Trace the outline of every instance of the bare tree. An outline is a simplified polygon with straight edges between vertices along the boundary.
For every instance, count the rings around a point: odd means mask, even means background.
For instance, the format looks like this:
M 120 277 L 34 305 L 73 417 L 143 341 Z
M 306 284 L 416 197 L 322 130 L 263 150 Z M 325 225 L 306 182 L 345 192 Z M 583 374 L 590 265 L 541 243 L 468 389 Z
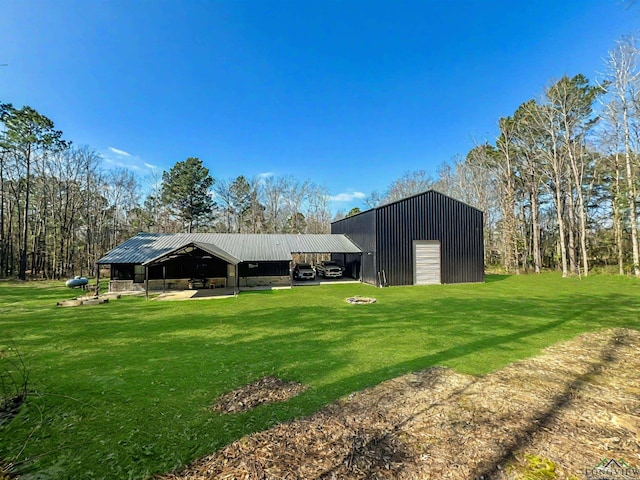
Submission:
M 568 196 L 570 203 L 569 213 L 571 219 L 574 211 L 572 199 L 577 198 L 579 222 L 579 232 L 583 272 L 585 276 L 589 272 L 587 242 L 585 196 L 584 188 L 585 180 L 585 173 L 590 157 L 585 148 L 585 140 L 588 130 L 592 127 L 595 120 L 592 115 L 592 107 L 595 100 L 600 91 L 599 87 L 592 87 L 583 75 L 577 75 L 572 78 L 564 77 L 549 88 L 546 93 L 548 104 L 555 116 L 555 123 L 554 127 L 562 149 L 560 154 L 566 156 L 566 163 L 569 169 L 569 177 L 573 184 Z M 570 255 L 570 259 L 574 259 L 574 255 Z
M 259 178 L 255 177 L 249 180 L 249 197 L 248 212 L 246 212 L 246 219 L 250 233 L 264 233 L 266 228 L 265 212 L 266 208 L 262 202 L 263 192 L 263 185 Z
M 148 192 L 144 202 L 144 208 L 145 212 L 148 217 L 147 225 L 149 229 L 156 233 L 157 233 L 164 229 L 161 224 L 162 214 L 163 207 L 162 196 L 162 172 L 158 167 L 150 166 L 150 171 L 143 179 L 148 189 Z
M 462 201 L 479 209 L 484 212 L 483 219 L 484 243 L 485 264 L 492 264 L 492 252 L 496 243 L 496 233 L 499 220 L 501 216 L 501 198 L 500 189 L 496 187 L 496 179 L 491 169 L 482 162 L 478 162 L 471 157 L 467 159 L 457 159 L 453 166 L 446 164 L 442 165 L 438 172 L 438 180 L 434 188 L 445 194 Z
M 523 192 L 528 198 L 530 208 L 531 254 L 535 273 L 540 273 L 542 265 L 540 211 L 540 193 L 544 180 L 544 175 L 540 167 L 539 146 L 544 143 L 539 130 L 531 121 L 532 112 L 536 110 L 536 103 L 532 100 L 521 105 L 515 113 L 514 118 L 516 122 L 516 130 L 514 138 L 518 152 L 519 174 Z
M 364 200 L 365 206 L 366 204 L 369 209 L 375 208 L 379 206 L 383 203 L 383 199 L 382 195 L 378 192 L 376 191 L 372 191 Z
M 501 219 L 500 226 L 503 249 L 502 259 L 504 267 L 507 272 L 519 273 L 519 257 L 517 237 L 516 210 L 516 179 L 514 171 L 515 155 L 515 147 L 511 139 L 514 129 L 513 119 L 509 117 L 501 119 L 499 123 L 501 134 L 496 143 L 497 147 L 486 144 L 477 146 L 471 150 L 467 156 L 466 162 L 477 169 L 486 168 L 493 171 L 496 179 L 496 186 L 500 194 L 500 201 Z
M 616 139 L 620 141 L 618 148 L 622 151 L 624 162 L 624 171 L 628 215 L 627 219 L 631 230 L 633 272 L 635 276 L 640 276 L 640 250 L 638 242 L 638 214 L 637 203 L 638 195 L 636 153 L 633 148 L 632 131 L 637 125 L 640 109 L 640 89 L 640 53 L 636 41 L 632 38 L 623 38 L 609 54 L 606 65 L 607 69 L 604 80 L 609 101 L 605 104 L 608 121 L 616 131 Z
M 385 192 L 384 196 L 383 203 L 389 203 L 418 194 L 433 188 L 436 180 L 424 170 L 418 170 L 411 172 L 405 172 L 402 176 L 391 183 Z
M 324 186 L 310 185 L 308 191 L 307 227 L 307 233 L 330 233 L 331 214 L 330 205 L 330 198 L 326 193 L 328 189 Z
M 222 227 L 223 232 L 228 233 L 232 232 L 234 227 L 233 224 L 233 195 L 231 187 L 233 180 L 229 179 L 223 179 L 215 182 L 214 187 L 214 193 L 216 201 L 223 214 L 225 221 Z
M 540 167 L 549 181 L 544 184 L 552 196 L 555 208 L 556 222 L 558 230 L 558 247 L 563 278 L 568 276 L 566 233 L 566 226 L 564 217 L 565 201 L 567 193 L 565 188 L 567 175 L 566 158 L 562 155 L 560 141 L 556 127 L 556 115 L 554 110 L 547 105 L 537 105 L 529 109 L 530 117 L 533 125 L 543 133 L 539 147 L 540 161 Z
M 287 221 L 285 228 L 288 233 L 305 233 L 306 227 L 306 221 L 303 212 L 303 208 L 308 195 L 311 184 L 310 180 L 300 181 L 290 176 L 283 178 L 283 185 L 284 189 L 283 193 L 284 209 Z
M 263 201 L 265 208 L 265 228 L 267 233 L 276 233 L 282 231 L 284 223 L 284 212 L 285 208 L 284 201 L 284 197 L 286 190 L 286 178 L 270 176 L 263 180 L 262 191 Z
M 112 224 L 111 231 L 110 248 L 114 248 L 119 243 L 130 233 L 127 229 L 127 216 L 138 200 L 138 181 L 135 175 L 131 171 L 122 168 L 109 171 L 108 184 L 105 189 L 105 195 L 108 200 L 112 214 L 111 220 Z

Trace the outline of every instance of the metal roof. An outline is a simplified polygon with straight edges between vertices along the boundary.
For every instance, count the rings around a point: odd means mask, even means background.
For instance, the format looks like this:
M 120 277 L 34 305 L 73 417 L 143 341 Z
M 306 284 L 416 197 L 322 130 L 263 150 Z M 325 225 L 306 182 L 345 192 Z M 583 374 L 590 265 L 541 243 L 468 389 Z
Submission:
M 144 262 L 143 265 L 158 264 L 168 260 L 174 257 L 174 255 L 186 254 L 196 248 L 220 258 L 233 265 L 240 263 L 240 260 L 230 255 L 215 245 L 206 243 L 196 242 L 192 242 L 176 248 Z
M 167 234 L 140 233 L 110 251 L 97 262 L 101 264 L 115 264 L 126 263 L 141 264 L 150 262 L 192 244 L 208 252 L 223 258 L 223 253 L 229 256 L 224 260 L 235 259 L 239 262 L 254 261 L 291 261 L 291 253 L 361 253 L 360 249 L 344 235 L 340 234 L 231 234 L 213 233 Z
M 352 217 L 373 211 L 377 211 L 402 202 L 408 201 L 417 197 L 429 195 L 434 195 L 444 197 L 478 211 L 482 213 L 482 210 L 458 199 L 434 189 L 429 189 L 424 191 L 387 203 L 380 204 L 374 207 L 340 219 L 332 222 L 332 225 L 345 221 L 347 221 Z

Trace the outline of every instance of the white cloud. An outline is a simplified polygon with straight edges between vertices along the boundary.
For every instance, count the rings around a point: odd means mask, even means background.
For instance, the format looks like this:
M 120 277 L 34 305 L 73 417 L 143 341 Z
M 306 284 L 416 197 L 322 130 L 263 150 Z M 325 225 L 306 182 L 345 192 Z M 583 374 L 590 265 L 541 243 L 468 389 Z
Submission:
M 103 160 L 107 163 L 108 163 L 114 166 L 137 171 L 140 171 L 141 169 L 140 167 L 134 164 L 130 163 L 126 163 L 111 159 L 103 156 Z
M 132 155 L 127 152 L 113 147 L 108 147 L 109 150 L 114 153 L 120 156 L 129 157 Z
M 143 161 L 144 166 L 151 170 L 156 170 L 158 167 L 154 165 L 144 162 Z
M 363 199 L 367 196 L 363 192 L 356 191 L 352 192 L 344 192 L 330 197 L 330 200 L 336 202 L 351 202 L 357 199 Z
M 264 179 L 270 177 L 271 177 L 275 174 L 272 172 L 265 172 L 258 174 L 257 178 L 258 177 L 260 179 Z

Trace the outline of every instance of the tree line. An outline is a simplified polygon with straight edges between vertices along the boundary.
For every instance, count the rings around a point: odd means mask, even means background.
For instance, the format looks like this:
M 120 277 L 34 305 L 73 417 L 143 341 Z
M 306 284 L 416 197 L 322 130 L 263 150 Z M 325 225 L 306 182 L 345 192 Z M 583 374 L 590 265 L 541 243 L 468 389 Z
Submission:
M 523 102 L 512 115 L 498 119 L 499 134 L 495 140 L 479 143 L 461 159 L 442 165 L 434 178 L 423 170 L 407 173 L 391 183 L 384 193 L 372 192 L 364 202 L 371 208 L 433 188 L 478 208 L 484 212 L 485 232 L 485 264 L 498 266 L 509 273 L 540 272 L 543 268 L 560 270 L 563 275 L 587 275 L 595 267 L 640 276 L 639 227 L 638 209 L 640 181 L 640 49 L 637 40 L 630 38 L 622 38 L 608 54 L 601 78 L 593 84 L 583 75 L 565 76 L 547 86 L 540 97 Z M 360 209 L 354 209 L 346 215 L 357 213 Z
M 18 108 L 8 103 L 0 103 L 0 278 L 64 278 L 78 274 L 94 276 L 97 260 L 109 250 L 140 231 L 164 233 L 191 232 L 276 233 L 329 233 L 331 214 L 326 189 L 308 180 L 301 181 L 291 176 L 258 178 L 214 179 L 199 158 L 191 158 L 178 162 L 168 172 L 155 170 L 142 179 L 126 168 L 106 169 L 99 153 L 87 146 L 78 147 L 65 139 L 52 120 L 28 106 Z
M 563 275 L 587 275 L 595 267 L 640 276 L 640 255 L 638 241 L 638 219 L 640 151 L 640 49 L 636 40 L 625 37 L 609 52 L 602 77 L 594 84 L 583 75 L 565 76 L 545 87 L 541 97 L 524 102 L 513 114 L 498 120 L 499 134 L 494 141 L 481 143 L 472 148 L 463 159 L 442 166 L 436 179 L 430 179 L 423 171 L 405 175 L 402 187 L 417 185 L 421 189 L 428 185 L 483 210 L 485 214 L 485 252 L 487 264 L 498 264 L 507 272 L 539 272 L 544 268 L 559 269 Z M 395 199 L 402 190 L 396 180 L 383 195 L 373 194 L 370 198 L 378 204 Z
M 137 200 L 136 177 L 128 169 L 107 170 L 101 169 L 101 157 L 89 147 L 76 147 L 62 137 L 62 131 L 56 130 L 53 121 L 30 107 L 17 108 L 10 104 L 0 103 L 0 236 L 0 277 L 17 277 L 24 279 L 29 275 L 47 278 L 59 278 L 77 273 L 93 274 L 96 260 L 131 232 L 130 215 Z
M 640 276 L 638 225 L 640 149 L 640 48 L 633 38 L 624 38 L 609 52 L 602 77 L 592 84 L 584 75 L 565 76 L 547 86 L 540 97 L 525 102 L 511 115 L 498 119 L 499 135 L 492 141 L 480 142 L 462 158 L 443 164 L 434 176 L 424 170 L 408 172 L 390 183 L 385 192 L 371 192 L 364 202 L 370 208 L 434 188 L 484 211 L 486 263 L 514 273 L 558 269 L 565 275 L 588 275 L 594 268 L 611 267 L 619 273 Z M 76 274 L 93 274 L 97 258 L 137 232 L 329 233 L 331 219 L 330 198 L 325 187 L 293 176 L 215 179 L 200 159 L 191 157 L 162 172 L 156 169 L 142 179 L 127 169 L 104 169 L 100 155 L 88 147 L 76 147 L 64 137 L 51 120 L 28 106 L 20 108 L 0 102 L 0 277 L 32 277 L 61 278 Z M 359 213 L 359 208 L 337 213 L 336 218 Z
M 150 191 L 140 212 L 142 225 L 146 231 L 170 233 L 200 231 L 227 233 L 329 233 L 331 216 L 330 202 L 326 187 L 317 185 L 309 180 L 302 181 L 292 176 L 260 176 L 250 179 L 243 175 L 229 179 L 214 179 L 199 158 L 190 158 L 175 164 L 170 170 L 162 172 L 161 176 L 156 172 L 148 178 Z

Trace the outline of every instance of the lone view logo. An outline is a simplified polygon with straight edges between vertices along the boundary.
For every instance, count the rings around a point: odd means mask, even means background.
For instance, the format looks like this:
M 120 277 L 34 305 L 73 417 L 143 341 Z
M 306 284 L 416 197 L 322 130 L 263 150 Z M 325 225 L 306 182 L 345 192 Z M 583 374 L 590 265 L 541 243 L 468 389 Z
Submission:
M 613 459 L 603 458 L 598 464 L 591 468 L 585 469 L 585 475 L 586 479 L 610 480 L 621 479 L 636 479 L 640 480 L 640 470 L 636 467 L 632 467 L 625 461 L 621 459 Z
M 625 461 L 621 459 L 617 460 L 613 459 L 608 460 L 607 458 L 603 458 L 599 464 L 593 468 L 619 468 L 617 469 L 626 468 L 631 468 Z

